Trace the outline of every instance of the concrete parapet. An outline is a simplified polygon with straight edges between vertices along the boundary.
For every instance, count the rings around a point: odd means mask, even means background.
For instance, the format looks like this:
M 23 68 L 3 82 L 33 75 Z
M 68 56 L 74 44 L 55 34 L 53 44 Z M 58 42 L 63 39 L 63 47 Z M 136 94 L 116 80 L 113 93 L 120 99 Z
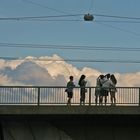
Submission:
M 24 105 L 3 105 L 5 106 L 0 106 L 0 115 L 21 115 L 26 114 L 31 115 L 42 114 L 44 115 L 51 114 L 55 115 L 60 114 L 65 114 L 69 115 L 74 114 L 83 114 L 87 115 L 88 114 L 95 115 L 99 114 L 104 115 L 111 114 L 109 115 L 116 114 L 120 115 L 122 114 L 126 115 L 129 114 L 136 115 L 140 115 L 140 107 L 138 106 L 40 106 Z

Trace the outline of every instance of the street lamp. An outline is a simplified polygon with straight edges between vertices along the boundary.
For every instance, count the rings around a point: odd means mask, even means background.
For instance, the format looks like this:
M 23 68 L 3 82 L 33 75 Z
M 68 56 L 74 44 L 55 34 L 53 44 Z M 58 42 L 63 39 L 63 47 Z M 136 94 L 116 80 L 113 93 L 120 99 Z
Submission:
M 84 20 L 87 21 L 93 21 L 94 17 L 94 16 L 88 13 L 89 14 L 85 14 L 84 16 Z

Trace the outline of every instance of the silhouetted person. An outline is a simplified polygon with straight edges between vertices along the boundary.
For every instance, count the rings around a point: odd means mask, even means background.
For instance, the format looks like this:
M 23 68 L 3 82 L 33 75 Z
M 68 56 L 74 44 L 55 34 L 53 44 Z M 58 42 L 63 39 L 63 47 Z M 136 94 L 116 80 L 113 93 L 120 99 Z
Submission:
M 101 78 L 105 76 L 101 75 L 96 79 L 95 95 L 95 103 L 97 106 L 98 102 L 98 98 L 99 100 L 99 104 L 100 102 L 100 97 L 101 85 L 102 87 L 101 82 Z
M 80 86 L 80 105 L 83 105 L 81 104 L 85 105 L 85 94 L 87 91 L 87 89 L 85 88 L 87 81 L 85 81 L 86 76 L 85 75 L 81 75 L 80 80 L 79 78 L 79 83 L 78 83 Z
M 106 78 L 104 75 L 100 75 L 100 90 L 99 101 L 99 105 L 102 105 L 103 97 L 102 86 Z
M 70 79 L 68 83 L 67 84 L 67 89 L 66 90 L 68 99 L 67 104 L 67 105 L 71 105 L 71 100 L 73 96 L 73 89 L 75 86 L 74 82 L 73 81 L 74 77 L 73 79 L 73 76 L 70 76 L 69 79 Z
M 111 82 L 112 80 L 112 84 L 110 90 L 111 101 L 111 105 L 116 105 L 116 100 L 115 93 L 117 92 L 116 87 L 117 81 L 114 75 L 112 74 L 110 77 Z
M 110 74 L 106 74 L 103 78 L 101 82 L 102 85 L 101 90 L 101 96 L 100 100 L 102 104 L 103 98 L 104 96 L 105 106 L 107 102 L 107 98 L 110 88 L 110 87 L 112 84 L 111 80 L 108 78 L 110 78 Z

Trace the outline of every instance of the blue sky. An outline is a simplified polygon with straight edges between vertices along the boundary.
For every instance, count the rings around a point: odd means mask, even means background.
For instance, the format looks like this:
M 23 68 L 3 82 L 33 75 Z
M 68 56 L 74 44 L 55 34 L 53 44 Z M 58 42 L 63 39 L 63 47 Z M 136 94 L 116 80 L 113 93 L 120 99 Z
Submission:
M 27 17 L 48 16 L 71 15 L 75 15 L 79 14 L 82 16 L 76 16 L 72 17 L 70 16 L 63 18 L 48 18 L 48 20 L 54 20 L 52 21 L 43 21 L 35 20 L 37 21 L 14 20 L 0 20 L 0 43 L 33 44 L 56 45 L 65 46 L 66 49 L 68 45 L 69 46 L 83 46 L 94 47 L 103 47 L 105 50 L 84 50 L 80 49 L 76 50 L 62 49 L 47 49 L 40 48 L 36 49 L 30 48 L 26 48 L 4 47 L 0 44 L 0 57 L 16 57 L 37 56 L 35 57 L 44 56 L 50 56 L 56 54 L 60 56 L 65 59 L 73 59 L 96 60 L 117 60 L 121 61 L 124 60 L 128 60 L 134 61 L 139 60 L 140 39 L 140 20 L 129 20 L 125 19 L 109 18 L 101 16 L 95 16 L 100 14 L 133 17 L 140 17 L 139 12 L 140 14 L 140 1 L 138 0 L 82 0 L 15 0 L 1 0 L 0 9 L 0 18 Z M 135 72 L 140 71 L 140 63 L 118 63 L 80 62 L 68 62 L 79 68 L 86 67 L 91 67 L 99 70 L 105 72 Z M 83 16 L 88 13 L 92 13 L 94 17 L 94 21 L 88 22 L 83 20 Z M 118 47 L 121 48 L 138 48 L 138 51 L 129 51 L 113 50 Z M 105 47 L 110 47 L 113 49 L 107 51 Z

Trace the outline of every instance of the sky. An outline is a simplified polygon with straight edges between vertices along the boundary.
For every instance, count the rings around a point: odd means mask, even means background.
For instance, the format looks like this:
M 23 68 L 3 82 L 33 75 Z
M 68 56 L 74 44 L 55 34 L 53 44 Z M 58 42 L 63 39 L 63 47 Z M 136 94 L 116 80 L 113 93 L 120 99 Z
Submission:
M 29 56 L 38 58 L 47 56 L 53 58 L 54 55 L 56 55 L 64 60 L 72 60 L 67 62 L 68 64 L 72 64 L 72 66 L 82 71 L 86 67 L 99 71 L 99 73 L 118 73 L 125 74 L 129 73 L 134 74 L 140 72 L 140 61 L 139 57 L 140 47 L 140 14 L 140 7 L 139 9 L 140 1 L 138 0 L 94 0 L 32 0 L 1 0 L 0 3 L 0 56 L 2 59 L 7 58 L 25 58 Z M 88 13 L 92 14 L 94 17 L 94 21 L 84 21 L 83 16 Z M 21 17 L 41 17 L 45 16 L 48 18 L 34 18 L 34 19 Z M 129 17 L 127 18 L 116 18 L 118 17 Z M 116 16 L 114 17 L 108 17 L 106 16 Z M 136 76 L 140 77 L 139 74 Z

